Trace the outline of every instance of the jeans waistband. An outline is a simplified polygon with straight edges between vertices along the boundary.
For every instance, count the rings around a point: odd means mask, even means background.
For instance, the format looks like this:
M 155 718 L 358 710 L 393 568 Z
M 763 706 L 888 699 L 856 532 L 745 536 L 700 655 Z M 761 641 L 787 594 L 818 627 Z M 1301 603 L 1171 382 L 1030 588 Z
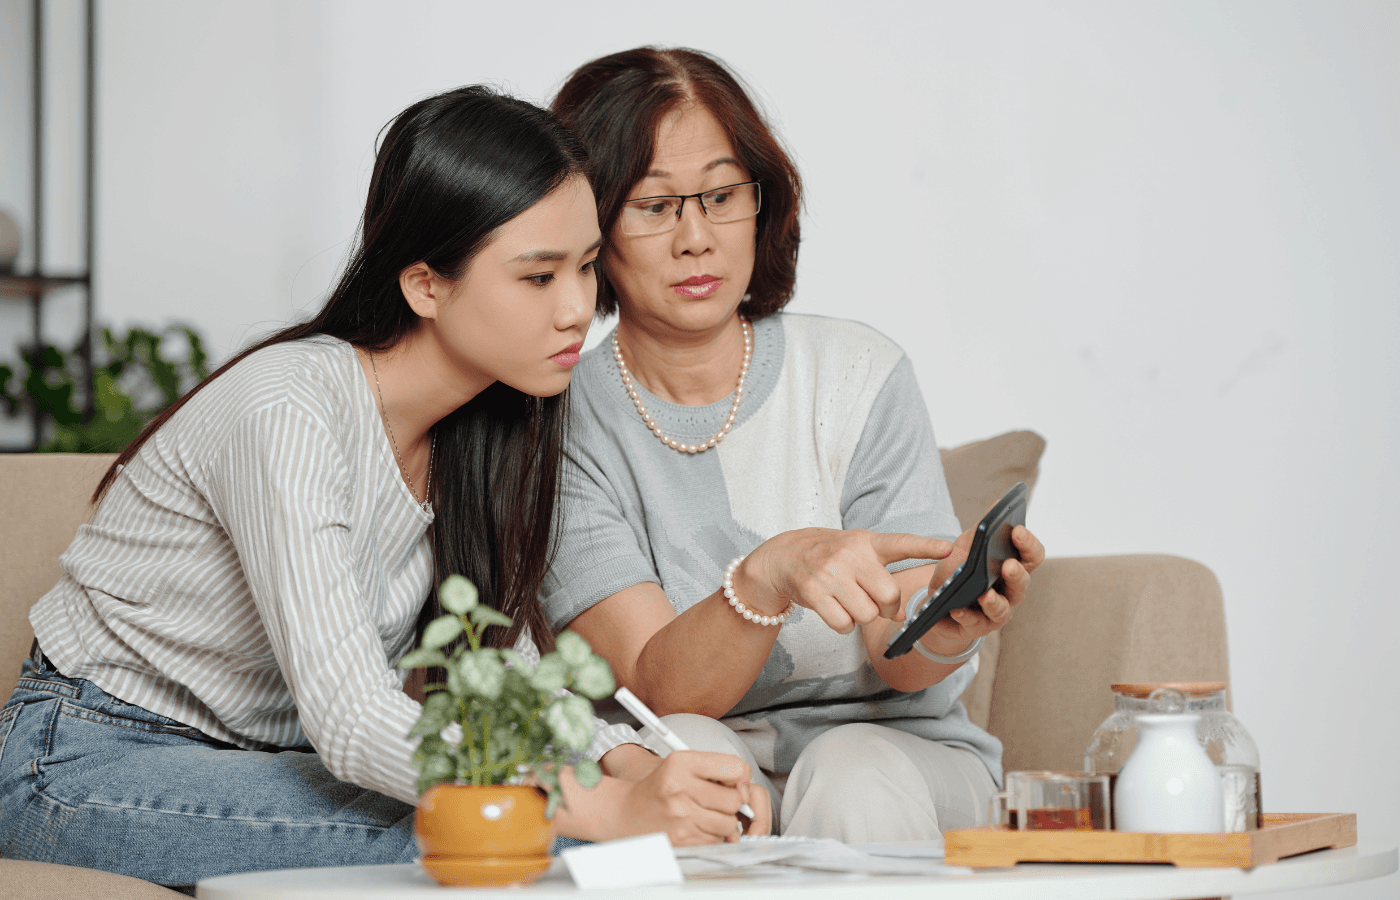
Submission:
M 29 658 L 36 672 L 48 671 L 66 678 L 67 676 L 57 668 L 53 661 L 44 654 L 36 637 L 32 643 Z

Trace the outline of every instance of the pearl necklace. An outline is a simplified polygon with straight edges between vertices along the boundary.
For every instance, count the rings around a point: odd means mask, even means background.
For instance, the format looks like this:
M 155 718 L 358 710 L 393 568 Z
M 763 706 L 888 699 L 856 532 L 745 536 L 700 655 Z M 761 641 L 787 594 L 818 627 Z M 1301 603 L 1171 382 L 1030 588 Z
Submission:
M 752 355 L 752 327 L 748 321 L 740 318 L 744 340 L 744 354 L 733 402 L 725 422 L 716 434 L 707 441 L 688 445 L 666 435 L 660 428 L 642 402 L 619 347 L 616 329 L 611 340 L 612 351 L 624 385 L 636 409 L 651 432 L 664 444 L 679 452 L 697 454 L 714 447 L 725 437 L 735 423 L 738 409 L 743 398 L 744 386 Z

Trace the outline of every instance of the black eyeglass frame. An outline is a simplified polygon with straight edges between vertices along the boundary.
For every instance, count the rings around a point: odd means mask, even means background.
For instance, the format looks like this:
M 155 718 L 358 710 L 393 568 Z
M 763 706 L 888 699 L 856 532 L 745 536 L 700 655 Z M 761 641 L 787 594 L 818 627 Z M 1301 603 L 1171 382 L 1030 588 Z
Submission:
M 762 208 L 761 181 L 753 180 L 713 188 L 702 192 L 686 195 L 658 195 L 625 200 L 619 214 L 619 226 L 622 225 L 623 216 L 628 204 L 652 200 L 675 199 L 680 201 L 675 216 L 675 221 L 666 230 L 635 233 L 622 232 L 631 236 L 645 236 L 667 233 L 675 229 L 675 222 L 679 222 L 683 214 L 686 200 L 694 198 L 700 205 L 703 213 L 708 219 L 710 214 L 703 198 L 707 195 L 745 186 L 752 185 L 755 193 L 755 210 L 752 214 L 718 223 L 725 224 L 757 216 Z

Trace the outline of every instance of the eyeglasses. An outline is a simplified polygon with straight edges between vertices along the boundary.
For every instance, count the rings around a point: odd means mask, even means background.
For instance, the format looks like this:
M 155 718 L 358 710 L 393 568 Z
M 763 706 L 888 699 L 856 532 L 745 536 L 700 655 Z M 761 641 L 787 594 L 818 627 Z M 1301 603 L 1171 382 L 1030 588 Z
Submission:
M 640 198 L 626 201 L 622 208 L 619 222 L 623 235 L 646 235 L 664 233 L 674 229 L 683 214 L 685 200 L 697 198 L 703 212 L 712 223 L 726 223 L 753 217 L 759 212 L 761 199 L 759 182 L 753 181 L 718 188 L 697 194 Z

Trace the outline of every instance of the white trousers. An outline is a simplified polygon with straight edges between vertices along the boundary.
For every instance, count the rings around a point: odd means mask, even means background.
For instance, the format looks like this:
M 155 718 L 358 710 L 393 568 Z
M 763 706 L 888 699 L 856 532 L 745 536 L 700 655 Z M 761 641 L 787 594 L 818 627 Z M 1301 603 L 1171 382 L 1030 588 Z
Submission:
M 804 749 L 787 778 L 762 771 L 740 736 L 716 720 L 688 713 L 664 716 L 663 722 L 693 749 L 740 756 L 754 772 L 754 781 L 767 789 L 773 801 L 775 834 L 838 839 L 848 844 L 937 838 L 944 830 L 971 827 L 983 820 L 996 785 L 981 759 L 969 749 L 942 744 L 883 726 L 865 723 L 841 725 L 822 734 Z M 669 751 L 646 728 L 641 732 L 649 747 L 664 757 Z

